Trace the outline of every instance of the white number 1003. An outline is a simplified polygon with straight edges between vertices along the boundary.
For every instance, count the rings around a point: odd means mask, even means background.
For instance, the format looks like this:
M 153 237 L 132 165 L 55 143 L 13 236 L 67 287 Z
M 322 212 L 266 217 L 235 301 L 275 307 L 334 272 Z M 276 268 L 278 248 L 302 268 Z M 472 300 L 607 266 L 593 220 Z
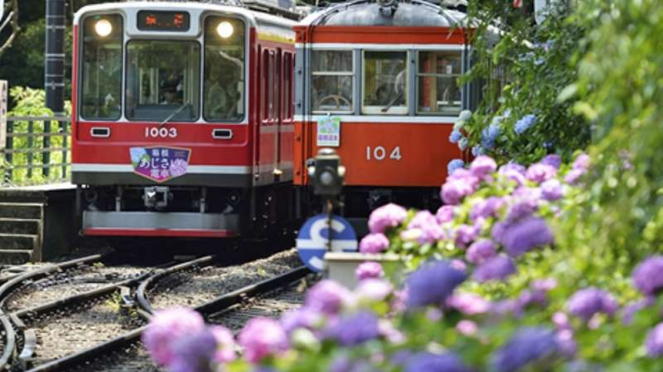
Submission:
M 366 146 L 366 160 L 370 161 L 373 160 L 382 161 L 386 159 L 388 154 L 388 159 L 399 161 L 402 159 L 401 153 L 400 146 L 397 146 L 390 151 L 388 151 L 385 147 L 381 146 L 377 146 L 373 148 L 370 146 Z
M 154 127 L 149 128 L 145 128 L 145 137 L 148 138 L 176 138 L 178 134 L 176 128 L 170 128 L 160 127 L 162 128 Z

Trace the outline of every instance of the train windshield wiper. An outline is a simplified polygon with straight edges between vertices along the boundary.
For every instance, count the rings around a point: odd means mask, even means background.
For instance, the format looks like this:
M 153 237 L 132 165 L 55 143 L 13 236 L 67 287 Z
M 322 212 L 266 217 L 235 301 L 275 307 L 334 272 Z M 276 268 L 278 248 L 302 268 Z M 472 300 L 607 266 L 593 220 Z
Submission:
M 403 94 L 401 93 L 399 93 L 397 97 L 392 100 L 387 106 L 381 109 L 381 112 L 385 113 L 389 111 L 396 103 L 398 101 L 402 98 Z
M 160 128 L 171 120 L 185 108 L 191 105 L 188 103 L 182 105 L 178 108 L 171 114 L 162 122 L 159 125 Z

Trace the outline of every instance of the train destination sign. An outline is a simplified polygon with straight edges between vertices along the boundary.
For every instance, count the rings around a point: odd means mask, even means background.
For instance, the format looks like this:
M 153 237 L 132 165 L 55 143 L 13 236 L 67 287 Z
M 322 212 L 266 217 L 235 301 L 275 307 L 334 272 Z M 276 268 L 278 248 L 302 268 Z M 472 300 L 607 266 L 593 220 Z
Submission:
M 190 16 L 188 12 L 155 11 L 140 11 L 138 14 L 138 22 L 137 26 L 140 31 L 166 31 L 168 32 L 177 31 L 185 32 L 189 30 L 190 26 Z

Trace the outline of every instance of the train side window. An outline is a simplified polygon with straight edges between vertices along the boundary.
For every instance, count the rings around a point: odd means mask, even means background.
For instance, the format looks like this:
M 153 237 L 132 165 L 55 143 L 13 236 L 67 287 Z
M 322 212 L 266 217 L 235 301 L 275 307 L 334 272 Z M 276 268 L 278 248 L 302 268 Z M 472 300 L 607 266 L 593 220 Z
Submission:
M 363 98 L 362 113 L 373 115 L 408 115 L 408 53 L 404 51 L 365 51 L 363 58 L 364 79 L 363 90 Z
M 240 121 L 244 118 L 246 51 L 245 23 L 241 20 L 229 17 L 211 16 L 205 19 L 205 52 L 203 113 L 205 120 L 216 122 L 220 121 L 233 122 Z
M 462 58 L 460 53 L 456 52 L 419 52 L 419 62 L 417 74 L 418 86 L 418 97 L 417 114 L 428 115 L 457 115 L 461 109 L 461 90 L 458 86 L 457 81 L 461 74 L 461 65 Z
M 286 120 L 292 118 L 293 106 L 292 102 L 293 100 L 292 96 L 293 92 L 292 87 L 292 74 L 294 67 L 292 64 L 292 53 L 284 53 L 283 62 L 284 87 L 283 110 L 283 116 Z
M 269 111 L 269 105 L 268 101 L 269 97 L 268 90 L 269 92 L 269 79 L 270 65 L 269 50 L 262 50 L 262 66 L 261 64 L 262 73 L 260 79 L 261 83 L 260 106 L 261 110 L 260 114 L 261 122 L 269 118 L 268 109 Z
M 313 105 L 312 109 L 314 113 L 349 113 L 353 112 L 353 92 L 354 74 L 353 51 L 331 51 L 317 50 L 312 52 L 312 101 Z
M 122 87 L 123 31 L 123 18 L 119 15 L 99 15 L 86 18 L 83 23 L 82 50 L 80 57 L 81 79 L 81 88 L 80 111 L 82 119 L 95 120 L 117 120 L 121 118 Z

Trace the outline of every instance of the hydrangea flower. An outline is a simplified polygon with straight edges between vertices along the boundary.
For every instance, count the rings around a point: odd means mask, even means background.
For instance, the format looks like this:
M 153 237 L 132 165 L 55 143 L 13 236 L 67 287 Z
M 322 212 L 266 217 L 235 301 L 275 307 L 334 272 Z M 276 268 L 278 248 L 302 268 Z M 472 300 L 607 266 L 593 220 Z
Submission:
M 447 179 L 441 190 L 441 197 L 444 202 L 449 205 L 455 205 L 459 203 L 463 197 L 470 195 L 475 192 L 479 184 L 480 180 L 469 171 L 460 167 L 454 171 Z
M 374 254 L 383 252 L 387 250 L 390 243 L 388 238 L 384 234 L 380 233 L 372 233 L 367 235 L 361 240 L 359 249 L 361 253 Z
M 571 314 L 580 318 L 586 322 L 598 313 L 604 313 L 608 315 L 613 315 L 618 308 L 618 304 L 612 295 L 605 291 L 592 287 L 584 289 L 582 289 L 576 292 L 569 300 L 567 304 L 568 309 Z
M 501 132 L 501 127 L 496 123 L 492 123 L 482 131 L 481 142 L 481 146 L 486 149 L 490 150 L 494 148 L 496 140 L 500 136 Z
M 384 277 L 384 272 L 382 267 L 379 263 L 375 262 L 362 262 L 357 268 L 355 272 L 357 279 L 361 281 L 368 279 L 376 279 Z
M 581 170 L 585 171 L 589 170 L 590 165 L 591 161 L 590 157 L 586 154 L 582 153 L 577 156 L 572 165 L 572 169 L 577 170 Z
M 451 174 L 457 169 L 463 168 L 465 165 L 464 161 L 460 159 L 453 159 L 448 163 L 447 168 L 447 174 Z
M 478 227 L 467 225 L 460 225 L 457 229 L 455 235 L 455 243 L 457 247 L 464 248 L 471 243 L 477 238 L 480 231 Z
M 205 325 L 202 316 L 193 310 L 179 307 L 169 309 L 156 311 L 147 328 L 142 335 L 142 340 L 146 348 L 155 362 L 160 365 L 168 365 L 174 358 L 173 340 L 176 340 L 188 334 L 200 332 L 204 329 Z
M 417 212 L 407 226 L 407 230 L 416 230 L 420 233 L 417 234 L 419 243 L 422 244 L 432 244 L 441 239 L 445 238 L 445 232 L 439 224 L 435 216 L 433 216 L 429 211 L 425 210 L 423 211 Z
M 378 327 L 378 317 L 373 313 L 369 311 L 359 311 L 359 312 L 345 316 L 335 323 L 325 332 L 326 338 L 330 338 L 336 340 L 340 345 L 348 347 L 358 345 L 363 343 L 380 337 L 380 333 Z
M 455 210 L 454 206 L 453 206 L 446 205 L 439 208 L 436 214 L 436 218 L 439 224 L 450 222 L 452 221 L 455 215 Z
M 537 217 L 531 217 L 512 225 L 507 226 L 503 232 L 500 240 L 508 254 L 512 257 L 518 257 L 527 252 L 535 248 L 551 244 L 554 242 L 554 237 L 552 232 L 544 220 Z
M 541 186 L 541 194 L 544 199 L 551 201 L 555 201 L 561 199 L 563 195 L 563 191 L 562 186 L 559 180 L 555 179 L 551 179 L 544 182 Z
M 504 177 L 509 180 L 515 181 L 517 185 L 524 185 L 526 182 L 525 174 L 527 169 L 521 165 L 513 163 L 510 163 L 503 166 L 499 169 L 498 173 Z
M 446 304 L 449 307 L 455 309 L 464 314 L 469 316 L 487 313 L 490 308 L 490 303 L 480 296 L 472 293 L 458 293 L 452 295 L 447 299 Z
M 424 265 L 410 275 L 407 279 L 408 296 L 407 303 L 407 307 L 414 308 L 424 307 L 430 305 L 442 305 L 453 292 L 456 287 L 464 281 L 466 277 L 463 272 L 452 267 L 448 261 L 436 261 Z
M 238 344 L 244 348 L 244 356 L 247 361 L 257 364 L 267 356 L 279 354 L 285 352 L 289 346 L 287 335 L 284 329 L 276 320 L 265 318 L 251 318 L 238 336 Z
M 487 239 L 480 239 L 482 240 L 475 241 L 468 249 L 465 256 L 468 261 L 474 264 L 479 264 L 497 255 L 495 244 L 491 240 Z
M 644 294 L 649 296 L 657 294 L 663 287 L 663 256 L 654 256 L 647 259 L 636 267 L 633 273 L 633 279 L 635 287 Z
M 560 353 L 564 356 L 568 358 L 572 358 L 577 354 L 578 346 L 573 336 L 574 336 L 573 332 L 569 329 L 564 329 L 556 333 L 556 338 Z
M 331 280 L 322 280 L 310 289 L 306 294 L 305 305 L 312 309 L 317 310 L 329 315 L 334 315 L 338 313 L 351 296 L 351 293 L 346 288 Z
M 652 329 L 647 335 L 645 343 L 648 355 L 653 358 L 659 357 L 663 355 L 663 323 L 660 323 Z
M 492 368 L 496 372 L 517 372 L 527 367 L 531 370 L 547 370 L 551 365 L 550 363 L 557 357 L 559 350 L 559 346 L 554 333 L 550 330 L 538 327 L 533 327 L 529 328 L 524 328 L 516 332 L 507 343 L 491 355 L 490 363 Z
M 412 356 L 405 366 L 404 372 L 472 372 L 473 370 L 465 365 L 459 357 L 452 353 L 448 353 L 440 355 L 436 355 L 431 353 L 422 353 Z
M 505 204 L 505 202 L 502 198 L 493 196 L 481 201 L 477 202 L 472 209 L 470 213 L 470 217 L 474 222 L 481 218 L 484 219 L 492 217 L 498 217 L 499 211 Z
M 470 171 L 477 179 L 482 179 L 491 174 L 495 172 L 497 168 L 497 164 L 491 157 L 485 156 L 479 156 L 470 164 Z
M 477 157 L 485 154 L 485 151 L 483 147 L 479 145 L 472 147 L 471 152 L 473 156 Z
M 571 185 L 576 185 L 577 183 L 580 179 L 585 173 L 584 171 L 575 169 L 571 169 L 565 176 L 565 182 L 566 182 Z
M 647 307 L 652 306 L 655 302 L 654 297 L 648 297 L 632 303 L 625 306 L 622 311 L 622 324 L 629 325 L 632 321 L 634 316 L 641 310 Z
M 290 334 L 297 329 L 303 328 L 306 329 L 313 330 L 321 326 L 324 321 L 324 317 L 323 313 L 305 306 L 286 313 L 281 318 L 281 325 L 286 332 L 286 333 Z
M 355 291 L 356 296 L 361 299 L 367 299 L 376 302 L 385 300 L 389 296 L 393 290 L 392 285 L 388 281 L 379 279 L 367 279 L 361 282 L 360 282 Z
M 455 329 L 456 327 L 456 331 L 463 335 L 468 336 L 472 336 L 476 334 L 478 330 L 478 325 L 474 322 L 473 321 L 464 319 L 457 323 Z
M 209 328 L 214 337 L 216 341 L 217 348 L 213 358 L 216 362 L 221 363 L 227 363 L 232 361 L 236 359 L 235 346 L 235 342 L 234 337 L 230 330 L 222 326 L 214 325 Z
M 551 154 L 546 156 L 539 162 L 542 164 L 551 166 L 556 169 L 557 169 L 561 166 L 562 160 L 560 156 L 556 154 Z
M 514 130 L 517 134 L 521 134 L 523 133 L 533 126 L 536 122 L 537 121 L 536 116 L 530 114 L 525 116 L 519 120 L 515 123 Z
M 453 143 L 458 143 L 463 136 L 461 132 L 458 130 L 454 129 L 451 133 L 449 139 L 450 142 Z
M 407 210 L 400 206 L 391 203 L 374 210 L 371 214 L 368 222 L 370 233 L 384 233 L 387 229 L 396 227 L 403 223 L 407 217 Z
M 527 170 L 526 175 L 527 179 L 537 183 L 541 183 L 553 178 L 557 176 L 557 170 L 552 166 L 540 163 L 536 163 L 531 165 Z
M 503 280 L 516 272 L 515 265 L 510 258 L 499 255 L 485 261 L 476 267 L 473 275 L 476 280 L 481 283 L 494 280 Z
M 538 207 L 538 200 L 535 198 L 526 197 L 522 198 L 518 198 L 509 208 L 506 218 L 506 224 L 513 224 L 531 217 L 537 211 Z
M 173 340 L 173 358 L 167 365 L 169 372 L 214 372 L 213 360 L 217 351 L 217 340 L 211 329 L 204 329 L 204 330 Z

